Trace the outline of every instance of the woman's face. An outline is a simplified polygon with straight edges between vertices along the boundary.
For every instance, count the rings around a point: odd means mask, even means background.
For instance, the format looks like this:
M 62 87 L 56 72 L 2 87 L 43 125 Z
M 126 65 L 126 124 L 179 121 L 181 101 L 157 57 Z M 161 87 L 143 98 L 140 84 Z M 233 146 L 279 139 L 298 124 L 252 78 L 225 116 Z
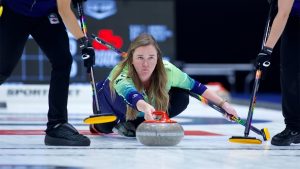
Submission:
M 143 46 L 136 48 L 133 54 L 133 63 L 132 63 L 142 83 L 146 83 L 150 81 L 149 80 L 156 66 L 158 57 L 156 48 L 152 45 L 146 45 L 148 46 Z

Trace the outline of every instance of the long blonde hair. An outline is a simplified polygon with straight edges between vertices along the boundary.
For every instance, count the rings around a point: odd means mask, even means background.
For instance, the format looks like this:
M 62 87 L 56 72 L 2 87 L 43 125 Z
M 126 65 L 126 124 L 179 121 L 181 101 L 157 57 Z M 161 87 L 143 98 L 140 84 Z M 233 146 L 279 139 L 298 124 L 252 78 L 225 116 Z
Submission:
M 152 45 L 156 48 L 158 57 L 156 66 L 151 76 L 150 81 L 150 86 L 146 93 L 149 100 L 149 104 L 153 105 L 156 110 L 162 110 L 167 111 L 169 104 L 169 97 L 168 93 L 166 89 L 167 81 L 167 75 L 164 66 L 162 58 L 162 53 L 155 39 L 151 35 L 147 34 L 141 34 L 131 43 L 129 48 L 127 52 L 127 57 L 122 61 L 118 65 L 118 67 L 112 76 L 111 80 L 109 85 L 112 96 L 113 99 L 115 95 L 115 90 L 113 86 L 116 79 L 121 73 L 125 66 L 128 66 L 128 74 L 127 76 L 131 78 L 136 88 L 140 92 L 142 92 L 144 88 L 142 83 L 132 63 L 133 61 L 133 54 L 135 50 L 139 47 L 143 46 Z M 131 120 L 136 119 L 137 115 L 137 111 L 129 106 L 127 104 L 126 120 Z

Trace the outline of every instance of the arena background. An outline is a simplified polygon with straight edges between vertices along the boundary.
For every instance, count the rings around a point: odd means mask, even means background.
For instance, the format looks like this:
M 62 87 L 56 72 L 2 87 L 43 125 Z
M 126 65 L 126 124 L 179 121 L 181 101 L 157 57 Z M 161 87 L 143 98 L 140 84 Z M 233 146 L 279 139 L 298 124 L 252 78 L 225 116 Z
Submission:
M 268 4 L 266 0 L 229 0 L 225 1 L 221 0 L 111 0 L 88 0 L 85 4 L 85 9 L 87 17 L 88 33 L 93 33 L 113 44 L 122 50 L 126 51 L 131 40 L 141 33 L 146 32 L 150 33 L 157 39 L 166 59 L 170 60 L 182 68 L 189 63 L 198 64 L 227 64 L 231 63 L 238 64 L 251 64 L 260 50 L 265 21 L 267 16 Z M 37 46 L 33 39 L 29 39 L 25 48 L 22 58 L 13 74 L 7 83 L 42 84 L 47 84 L 50 77 L 50 65 L 40 49 Z M 96 57 L 95 76 L 97 81 L 105 78 L 113 66 L 120 61 L 120 57 L 115 53 L 100 45 L 95 42 L 93 43 L 96 53 Z M 212 76 L 203 74 L 199 75 L 195 74 L 191 76 L 204 83 L 213 82 L 220 82 L 224 85 L 226 89 L 237 92 L 245 92 L 245 78 L 251 72 L 247 71 L 236 71 L 236 77 L 235 86 L 230 85 L 227 78 L 223 74 Z M 71 83 L 88 83 L 88 79 L 82 62 L 79 55 L 80 53 L 77 42 L 70 33 L 70 44 L 71 52 L 74 58 L 71 75 Z M 280 92 L 279 85 L 279 60 L 277 48 L 275 48 L 271 68 L 260 87 L 260 92 L 269 92 L 276 93 Z

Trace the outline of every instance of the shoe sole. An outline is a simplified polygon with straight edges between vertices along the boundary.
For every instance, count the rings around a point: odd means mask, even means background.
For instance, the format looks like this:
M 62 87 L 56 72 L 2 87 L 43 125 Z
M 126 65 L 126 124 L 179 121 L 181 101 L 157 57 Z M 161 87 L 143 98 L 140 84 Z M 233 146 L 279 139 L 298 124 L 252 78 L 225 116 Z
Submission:
M 300 143 L 300 137 L 298 137 L 298 139 L 297 137 L 293 143 L 297 144 Z
M 283 144 L 275 141 L 271 141 L 271 144 L 277 146 L 290 146 L 291 143 Z
M 77 141 L 72 141 L 61 138 L 56 138 L 46 135 L 44 141 L 45 145 L 54 146 L 89 146 L 90 144 L 90 140 L 86 141 L 79 142 Z

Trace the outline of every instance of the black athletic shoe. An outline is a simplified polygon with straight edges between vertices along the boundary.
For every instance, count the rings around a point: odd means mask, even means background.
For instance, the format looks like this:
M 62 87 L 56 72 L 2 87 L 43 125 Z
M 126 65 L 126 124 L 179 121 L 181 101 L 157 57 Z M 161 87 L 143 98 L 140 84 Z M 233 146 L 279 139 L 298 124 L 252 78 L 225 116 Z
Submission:
M 113 131 L 117 132 L 120 135 L 127 137 L 136 137 L 136 129 L 134 125 L 135 124 L 133 124 L 130 122 L 121 122 L 117 124 L 113 129 Z
M 0 102 L 0 108 L 7 108 L 7 106 L 6 102 Z
M 286 129 L 282 131 L 283 132 L 277 134 L 272 138 L 271 143 L 272 145 L 281 146 L 288 146 L 292 143 L 300 143 L 300 132 L 298 131 L 292 130 L 288 128 L 284 128 Z
M 44 142 L 45 142 L 45 145 L 58 146 L 89 146 L 90 144 L 90 139 L 87 137 L 79 133 L 71 124 L 65 123 L 63 124 L 59 124 L 55 125 L 52 129 L 46 131 L 46 134 Z

